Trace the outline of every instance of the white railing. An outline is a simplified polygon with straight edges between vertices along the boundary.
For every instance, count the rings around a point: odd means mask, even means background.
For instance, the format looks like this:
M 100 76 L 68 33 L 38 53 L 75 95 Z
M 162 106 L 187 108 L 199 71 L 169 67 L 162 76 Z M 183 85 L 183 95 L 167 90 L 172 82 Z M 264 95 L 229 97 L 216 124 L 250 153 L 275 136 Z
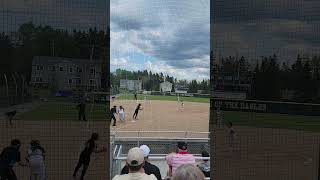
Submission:
M 149 155 L 148 160 L 164 160 L 167 158 L 164 156 L 150 156 Z M 210 157 L 202 157 L 194 156 L 195 160 L 210 160 Z M 123 157 L 115 157 L 112 159 L 117 160 L 124 160 L 122 161 L 126 160 L 126 157 L 122 156 Z
M 151 155 L 153 156 L 149 156 L 148 159 L 148 160 L 153 161 L 160 161 L 165 160 L 166 155 L 157 156 Z M 210 160 L 210 157 L 200 157 L 196 155 L 198 154 L 193 154 L 196 161 L 205 160 Z M 116 161 L 125 161 L 126 159 L 127 158 L 123 156 L 119 157 L 119 156 L 117 157 L 113 157 L 113 160 Z M 210 180 L 210 178 L 205 178 L 205 180 Z M 121 167 L 120 166 L 118 171 L 120 171 Z M 165 180 L 168 178 L 163 178 L 163 180 Z M 126 154 L 121 154 L 124 155 Z
M 156 134 L 154 133 L 160 134 L 164 134 L 166 135 L 171 134 L 175 134 L 175 135 L 179 134 L 179 137 L 183 137 L 187 138 L 187 137 L 191 138 L 193 136 L 199 135 L 203 137 L 209 137 L 210 132 L 206 132 L 188 131 L 123 131 L 111 130 L 111 134 L 114 136 L 122 136 L 125 134 L 131 134 L 130 136 L 132 137 L 132 134 L 135 134 L 134 136 L 141 137 L 150 137 L 150 134 Z M 170 137 L 172 137 L 171 135 Z
M 145 140 L 152 141 L 161 141 L 165 140 L 176 141 L 176 140 L 178 141 L 182 141 L 199 140 L 209 140 L 209 138 L 187 138 L 171 137 L 116 137 L 115 140 L 118 141 L 131 141 L 129 140 L 133 141 L 134 139 L 134 141 L 138 140 L 141 141 Z

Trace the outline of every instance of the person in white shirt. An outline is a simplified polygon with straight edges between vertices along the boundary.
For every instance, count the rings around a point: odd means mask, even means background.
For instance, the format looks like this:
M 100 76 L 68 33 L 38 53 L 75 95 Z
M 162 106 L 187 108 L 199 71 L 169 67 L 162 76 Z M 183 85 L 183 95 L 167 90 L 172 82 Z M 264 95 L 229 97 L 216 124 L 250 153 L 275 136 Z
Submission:
M 119 113 L 119 118 L 121 122 L 124 122 L 125 120 L 125 112 L 123 106 L 120 106 Z
M 44 148 L 40 146 L 40 142 L 37 140 L 32 140 L 30 144 L 31 146 L 27 151 L 27 158 L 26 158 L 29 163 L 30 167 L 30 172 L 31 170 L 30 176 L 30 180 L 34 180 L 38 179 L 41 180 L 45 180 L 45 169 L 44 156 L 45 152 Z
M 129 168 L 129 174 L 117 175 L 111 180 L 157 180 L 157 179 L 154 174 L 147 175 L 145 172 L 143 167 L 145 162 L 144 158 L 144 154 L 143 150 L 138 147 L 137 147 L 130 149 L 128 153 L 126 163 Z

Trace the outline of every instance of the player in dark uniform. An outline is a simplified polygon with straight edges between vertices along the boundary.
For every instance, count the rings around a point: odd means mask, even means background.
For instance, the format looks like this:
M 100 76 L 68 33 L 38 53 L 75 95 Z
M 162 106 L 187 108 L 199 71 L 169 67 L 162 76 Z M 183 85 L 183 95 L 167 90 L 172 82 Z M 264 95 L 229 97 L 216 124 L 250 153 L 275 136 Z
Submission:
M 136 119 L 137 119 L 138 114 L 139 110 L 142 110 L 141 105 L 140 103 L 139 103 L 135 110 L 134 115 L 133 113 L 133 118 Z
M 12 120 L 16 114 L 17 112 L 15 109 L 14 111 L 6 112 L 5 114 L 8 120 L 10 125 L 12 126 Z
M 106 148 L 105 147 L 100 150 L 97 150 L 97 148 L 96 141 L 97 141 L 99 136 L 98 135 L 97 133 L 93 133 L 90 139 L 85 143 L 85 147 L 81 153 L 79 159 L 78 163 L 74 171 L 73 176 L 75 178 L 77 174 L 77 171 L 81 168 L 79 167 L 83 166 L 82 173 L 80 179 L 81 180 L 83 180 L 86 172 L 89 166 L 91 154 L 94 153 L 92 152 L 97 153 L 106 152 Z
M 20 140 L 16 139 L 15 139 L 11 141 L 11 145 L 3 150 L 0 155 L 0 179 L 3 180 L 17 180 L 16 174 L 15 173 L 13 169 L 16 163 L 17 163 L 21 166 L 26 166 L 25 164 L 21 163 L 21 154 L 19 149 L 20 149 L 21 144 Z
M 134 97 L 137 102 L 137 93 L 135 91 L 134 96 Z
M 112 122 L 112 120 L 114 120 L 113 125 L 114 126 L 116 126 L 116 119 L 115 115 L 117 114 L 117 107 L 115 106 L 114 105 L 112 109 L 111 107 L 111 117 L 110 121 Z
M 77 109 L 78 107 L 79 115 L 78 114 L 79 121 L 80 121 L 82 117 L 83 121 L 86 121 L 86 105 L 83 99 L 80 103 L 79 105 L 78 103 Z

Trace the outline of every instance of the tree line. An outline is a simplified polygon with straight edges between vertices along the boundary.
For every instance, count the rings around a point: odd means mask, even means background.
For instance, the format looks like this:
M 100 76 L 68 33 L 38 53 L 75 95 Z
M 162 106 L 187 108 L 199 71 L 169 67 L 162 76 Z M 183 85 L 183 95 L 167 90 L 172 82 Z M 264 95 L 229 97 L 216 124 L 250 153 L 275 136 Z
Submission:
M 120 81 L 121 79 L 136 80 L 141 80 L 142 82 L 142 89 L 146 90 L 147 91 L 159 91 L 160 89 L 160 83 L 165 81 L 165 80 L 173 84 L 173 88 L 172 91 L 174 92 L 176 87 L 178 86 L 187 89 L 188 93 L 197 93 L 199 89 L 204 91 L 202 93 L 209 94 L 210 89 L 209 80 L 205 80 L 205 79 L 200 82 L 196 80 L 186 81 L 188 80 L 178 80 L 177 78 L 167 75 L 162 74 L 164 73 L 154 73 L 150 71 L 145 70 L 141 71 L 130 71 L 122 69 L 117 69 L 113 74 L 112 72 L 110 76 L 111 78 L 111 86 L 114 92 L 117 93 L 119 92 Z
M 32 61 L 34 56 L 52 56 L 72 58 L 79 58 L 88 59 L 92 58 L 101 60 L 102 66 L 103 77 L 105 77 L 103 84 L 106 84 L 109 67 L 106 60 L 109 58 L 109 52 L 108 48 L 109 44 L 109 31 L 99 31 L 95 28 L 84 31 L 76 31 L 78 30 L 69 31 L 62 29 L 55 29 L 49 26 L 37 26 L 30 22 L 20 26 L 17 32 L 4 33 L 0 33 L 0 55 L 1 59 L 0 64 L 0 69 L 2 73 L 9 74 L 16 73 L 23 74 L 29 82 L 32 68 Z
M 222 58 L 222 66 L 219 67 L 217 71 L 213 71 L 215 79 L 215 83 L 221 83 L 217 80 L 218 77 L 230 75 L 233 76 L 238 76 L 242 83 L 249 83 L 251 88 L 248 90 L 249 99 L 268 100 L 278 100 L 282 99 L 285 100 L 284 95 L 286 92 L 290 92 L 291 96 L 290 100 L 297 102 L 309 102 L 320 103 L 320 56 L 302 56 L 298 54 L 296 59 L 290 64 L 287 62 L 282 61 L 275 55 L 267 57 L 261 57 L 259 63 L 252 67 L 252 63 L 250 63 L 242 56 L 239 61 L 234 57 Z M 222 69 L 223 73 L 220 73 Z

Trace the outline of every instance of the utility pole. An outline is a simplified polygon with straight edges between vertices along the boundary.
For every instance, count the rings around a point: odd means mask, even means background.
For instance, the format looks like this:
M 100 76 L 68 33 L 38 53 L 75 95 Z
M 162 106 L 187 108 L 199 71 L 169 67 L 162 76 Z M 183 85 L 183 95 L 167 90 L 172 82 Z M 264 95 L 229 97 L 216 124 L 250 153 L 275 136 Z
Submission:
M 95 45 L 92 45 L 91 49 L 90 58 L 91 63 L 93 61 L 93 57 L 94 49 Z

